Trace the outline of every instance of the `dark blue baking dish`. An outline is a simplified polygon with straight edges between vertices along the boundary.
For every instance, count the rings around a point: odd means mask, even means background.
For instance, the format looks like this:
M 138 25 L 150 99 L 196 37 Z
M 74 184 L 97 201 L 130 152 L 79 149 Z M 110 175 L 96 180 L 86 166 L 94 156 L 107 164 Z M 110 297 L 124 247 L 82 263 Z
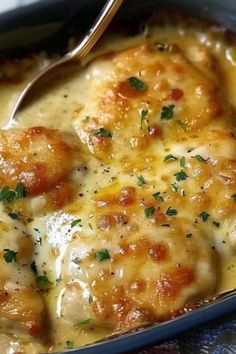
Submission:
M 0 54 L 20 55 L 28 50 L 39 50 L 43 49 L 52 52 L 61 52 L 65 49 L 68 37 L 76 33 L 82 33 L 88 29 L 96 14 L 105 2 L 104 0 L 41 0 L 34 4 L 18 8 L 0 15 Z M 77 349 L 68 351 L 75 354 L 84 353 L 88 354 L 107 353 L 111 354 L 122 353 L 145 346 L 160 342 L 201 324 L 226 314 L 236 312 L 236 295 L 230 294 L 172 320 L 150 326 L 131 333 L 126 334 Z M 208 20 L 222 24 L 230 30 L 236 33 L 236 0 L 230 0 L 146 0 L 124 0 L 124 3 L 114 22 L 131 28 L 140 25 L 144 19 L 160 9 L 173 9 Z

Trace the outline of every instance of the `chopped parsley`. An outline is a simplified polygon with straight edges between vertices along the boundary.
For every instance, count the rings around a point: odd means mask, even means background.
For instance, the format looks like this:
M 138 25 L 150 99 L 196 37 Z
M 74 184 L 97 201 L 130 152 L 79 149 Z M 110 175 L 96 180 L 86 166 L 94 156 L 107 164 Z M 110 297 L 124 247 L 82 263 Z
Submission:
M 188 177 L 188 175 L 182 170 L 178 172 L 173 175 L 175 176 L 177 181 L 180 182 L 178 181 L 186 180 Z
M 37 284 L 39 287 L 40 288 L 49 288 L 52 284 L 51 280 L 50 282 L 47 276 L 45 275 L 39 275 L 41 276 L 37 276 L 36 280 Z
M 11 202 L 15 200 L 18 200 L 25 197 L 26 195 L 26 193 L 24 185 L 22 183 L 18 183 L 16 186 L 15 190 L 9 190 L 11 189 L 7 186 L 5 186 L 1 189 L 0 194 L 0 201 L 9 202 Z
M 33 273 L 37 274 L 37 268 L 35 260 L 33 260 L 30 266 L 32 271 L 33 271 Z
M 91 132 L 92 135 L 100 137 L 111 138 L 113 137 L 113 135 L 112 131 L 109 130 L 104 128 L 99 128 L 97 129 L 93 129 Z
M 18 200 L 24 198 L 26 195 L 25 187 L 22 183 L 18 183 L 15 189 L 15 200 Z
M 175 106 L 172 104 L 167 106 L 162 107 L 161 115 L 160 119 L 161 117 L 161 120 L 169 120 L 173 117 L 174 111 L 173 111 Z
M 151 206 L 151 207 L 146 208 L 145 211 L 145 216 L 148 217 L 149 217 L 154 213 L 155 209 L 155 208 Z
M 236 193 L 232 195 L 231 194 L 231 198 L 233 198 L 236 202 Z
M 88 223 L 89 228 L 92 230 L 93 230 L 93 225 L 92 227 L 91 223 Z
M 109 253 L 107 249 L 102 249 L 100 250 L 95 253 L 96 259 L 96 260 L 100 262 L 101 261 L 103 261 L 107 259 L 110 259 L 110 257 Z
M 90 318 L 87 319 L 76 324 L 75 323 L 75 327 L 83 325 L 81 326 L 86 325 L 87 325 L 91 323 L 92 319 Z
M 83 120 L 82 118 L 82 122 L 84 123 L 88 123 L 90 119 L 90 116 L 86 116 Z
M 191 238 L 192 237 L 192 233 L 186 233 L 185 237 L 186 235 L 186 238 Z
M 73 349 L 74 347 L 74 345 L 73 341 L 67 340 L 66 343 L 66 349 Z
M 203 220 L 201 221 L 206 222 L 208 218 L 210 215 L 210 214 L 204 211 L 203 212 L 199 214 L 199 217 Z
M 93 298 L 91 294 L 89 294 L 89 296 L 88 300 L 89 304 L 93 303 Z
M 199 162 L 207 162 L 207 160 L 202 157 L 202 156 L 198 154 L 193 157 Z
M 80 261 L 79 257 L 77 257 L 73 259 L 72 262 L 78 265 L 81 261 Z
M 4 249 L 5 254 L 3 255 L 5 256 L 3 256 L 6 262 L 8 263 L 12 263 L 13 261 L 16 262 L 17 251 L 16 253 L 15 251 L 8 249 Z
M 71 223 L 71 226 L 72 228 L 76 226 L 77 224 L 81 223 L 81 219 L 75 219 L 77 220 L 73 220 Z M 79 226 L 81 226 L 80 224 Z
M 178 159 L 177 158 L 171 154 L 169 154 L 165 156 L 163 161 L 166 162 L 170 161 L 174 161 Z
M 175 192 L 177 192 L 179 187 L 176 182 L 172 184 L 171 185 L 171 189 Z
M 152 195 L 155 200 L 159 201 L 163 201 L 164 200 L 163 197 L 162 197 L 160 192 L 157 192 Z
M 146 184 L 144 177 L 141 175 L 137 175 L 137 184 L 138 186 L 142 186 L 142 185 Z
M 174 216 L 177 215 L 177 210 L 170 207 L 168 207 L 168 209 L 166 211 L 166 215 L 170 216 Z
M 146 109 L 142 109 L 140 113 L 140 128 L 143 129 L 143 124 L 147 115 L 148 115 L 148 110 Z
M 9 212 L 8 215 L 10 218 L 14 220 L 19 219 L 19 215 L 18 214 L 13 212 Z
M 156 42 L 154 45 L 153 49 L 156 49 L 163 52 L 168 51 L 172 50 L 171 49 L 171 45 L 166 43 Z
M 218 229 L 220 227 L 220 223 L 216 221 L 213 221 L 212 224 L 214 224 Z
M 135 77 L 131 77 L 127 79 L 127 81 L 128 85 L 132 87 L 134 89 L 138 91 L 139 91 L 143 92 L 147 90 L 148 87 L 146 83 L 145 83 L 139 79 Z
M 184 156 L 183 155 L 180 159 L 180 166 L 184 168 L 186 163 L 186 160 Z

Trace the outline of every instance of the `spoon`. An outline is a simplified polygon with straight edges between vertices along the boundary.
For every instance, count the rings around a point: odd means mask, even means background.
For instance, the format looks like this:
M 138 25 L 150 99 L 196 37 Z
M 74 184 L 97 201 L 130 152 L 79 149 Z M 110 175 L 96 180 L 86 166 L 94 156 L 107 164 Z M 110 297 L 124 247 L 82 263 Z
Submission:
M 15 121 L 15 116 L 22 106 L 26 98 L 34 87 L 38 84 L 41 79 L 46 77 L 52 70 L 59 67 L 64 64 L 84 59 L 94 46 L 104 32 L 122 4 L 123 0 L 108 0 L 104 6 L 90 29 L 82 40 L 78 44 L 74 49 L 69 52 L 63 57 L 57 60 L 39 72 L 27 85 L 23 90 L 19 96 L 17 101 L 11 113 L 8 125 Z

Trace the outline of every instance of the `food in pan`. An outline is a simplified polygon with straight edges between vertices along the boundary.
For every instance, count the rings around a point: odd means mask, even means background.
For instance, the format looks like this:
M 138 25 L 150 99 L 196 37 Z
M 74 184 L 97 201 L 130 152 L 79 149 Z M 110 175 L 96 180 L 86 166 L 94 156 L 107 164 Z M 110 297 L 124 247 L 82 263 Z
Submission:
M 2 353 L 34 353 L 71 349 L 150 324 L 167 320 L 193 308 L 201 301 L 236 285 L 235 269 L 236 223 L 236 144 L 234 83 L 236 78 L 236 47 L 214 26 L 208 28 L 196 22 L 174 21 L 158 26 L 146 26 L 145 31 L 134 36 L 110 34 L 100 44 L 82 69 L 79 65 L 61 72 L 57 80 L 22 111 L 14 124 L 7 124 L 7 117 L 18 93 L 33 73 L 46 60 L 41 54 L 16 61 L 2 60 L 0 95 L 1 99 L 0 164 L 0 225 L 1 231 L 0 246 L 0 320 L 1 326 L 0 345 Z

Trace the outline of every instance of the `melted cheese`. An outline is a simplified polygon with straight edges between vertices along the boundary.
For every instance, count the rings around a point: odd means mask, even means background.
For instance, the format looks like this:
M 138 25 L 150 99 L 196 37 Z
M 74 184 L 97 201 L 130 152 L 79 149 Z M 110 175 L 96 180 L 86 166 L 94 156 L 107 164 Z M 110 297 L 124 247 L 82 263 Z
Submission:
M 6 65 L 2 70 L 9 83 L 0 86 L 2 126 L 0 141 L 1 187 L 7 185 L 13 189 L 18 182 L 25 183 L 27 198 L 11 203 L 5 203 L 0 212 L 2 233 L 0 254 L 2 267 L 0 299 L 5 305 L 0 312 L 1 327 L 0 344 L 4 351 L 31 353 L 64 350 L 69 340 L 76 347 L 147 324 L 164 320 L 180 314 L 183 309 L 218 292 L 236 285 L 235 270 L 236 229 L 235 212 L 236 173 L 236 149 L 234 111 L 236 103 L 233 92 L 235 74 L 234 49 L 222 38 L 199 28 L 185 28 L 180 23 L 179 27 L 150 28 L 147 33 L 130 38 L 109 36 L 92 54 L 85 67 L 81 68 L 76 65 L 62 73 L 50 87 L 19 114 L 17 122 L 7 122 L 8 113 L 25 81 L 14 82 Z M 47 276 L 50 286 L 37 292 L 36 277 L 29 267 L 34 260 L 38 276 Z M 16 262 L 6 264 L 3 249 L 11 249 L 18 253 Z M 28 77 L 33 74 L 34 65 L 21 64 L 21 71 Z M 31 332 L 29 328 L 39 327 L 43 319 L 48 325 L 47 331 Z M 141 90 L 129 83 L 131 77 L 138 79 Z M 10 220 L 8 212 L 17 212 L 20 220 Z M 156 43 L 168 43 L 163 51 Z M 11 314 L 12 307 L 18 316 Z M 8 232 L 8 238 L 4 237 L 4 232 Z

